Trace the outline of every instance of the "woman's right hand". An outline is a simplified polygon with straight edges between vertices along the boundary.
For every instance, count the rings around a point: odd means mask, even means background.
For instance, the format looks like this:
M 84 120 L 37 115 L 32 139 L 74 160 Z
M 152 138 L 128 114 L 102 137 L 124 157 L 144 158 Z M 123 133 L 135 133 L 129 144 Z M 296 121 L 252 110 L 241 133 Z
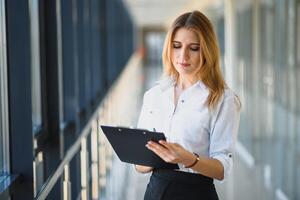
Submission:
M 140 173 L 148 173 L 152 171 L 153 169 L 153 167 L 139 165 L 135 165 L 135 169 Z

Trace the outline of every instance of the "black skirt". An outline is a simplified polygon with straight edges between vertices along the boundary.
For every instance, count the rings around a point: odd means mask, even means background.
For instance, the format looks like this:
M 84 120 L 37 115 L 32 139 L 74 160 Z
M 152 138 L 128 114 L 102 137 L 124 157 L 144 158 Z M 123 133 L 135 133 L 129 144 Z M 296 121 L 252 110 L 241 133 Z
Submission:
M 154 170 L 151 177 L 149 182 L 145 193 L 144 200 L 218 200 L 218 196 L 213 183 L 213 179 L 199 174 L 189 173 L 184 172 L 180 171 L 168 170 Z

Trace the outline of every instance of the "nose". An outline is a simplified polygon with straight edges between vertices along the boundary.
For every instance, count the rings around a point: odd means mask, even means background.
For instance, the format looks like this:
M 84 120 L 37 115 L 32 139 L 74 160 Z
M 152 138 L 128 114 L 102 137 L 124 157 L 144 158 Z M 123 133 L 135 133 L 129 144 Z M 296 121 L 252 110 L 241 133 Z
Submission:
M 180 62 L 181 60 L 183 62 L 188 60 L 189 58 L 189 54 L 188 49 L 184 48 L 182 48 L 180 52 L 180 56 L 179 54 L 180 58 Z

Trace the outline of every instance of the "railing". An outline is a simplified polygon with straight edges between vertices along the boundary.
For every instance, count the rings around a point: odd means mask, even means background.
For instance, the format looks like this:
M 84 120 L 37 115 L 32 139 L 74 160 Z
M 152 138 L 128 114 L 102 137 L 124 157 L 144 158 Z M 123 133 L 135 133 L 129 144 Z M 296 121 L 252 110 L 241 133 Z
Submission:
M 89 120 L 76 140 L 66 153 L 64 157 L 54 173 L 50 176 L 40 188 L 35 197 L 35 200 L 39 200 L 46 199 L 49 194 L 57 182 L 62 178 L 62 198 L 65 200 L 75 199 L 78 197 L 71 197 L 71 189 L 72 184 L 70 180 L 70 162 L 75 156 L 75 155 L 80 153 L 80 166 L 81 170 L 80 178 L 81 186 L 80 199 L 99 199 L 101 188 L 105 187 L 106 183 L 107 173 L 111 168 L 113 155 L 112 150 L 105 137 L 102 133 L 100 128 L 100 124 L 109 124 L 130 126 L 134 124 L 133 114 L 137 112 L 136 108 L 137 108 L 141 87 L 142 70 L 140 64 L 140 57 L 138 54 L 134 54 L 129 61 L 126 67 L 121 75 L 111 88 L 106 96 L 102 101 Z M 41 165 L 42 155 L 38 155 L 35 159 L 36 168 L 36 174 Z M 87 145 L 89 137 L 90 135 L 90 146 Z M 88 156 L 91 152 L 91 161 L 88 160 L 89 156 Z

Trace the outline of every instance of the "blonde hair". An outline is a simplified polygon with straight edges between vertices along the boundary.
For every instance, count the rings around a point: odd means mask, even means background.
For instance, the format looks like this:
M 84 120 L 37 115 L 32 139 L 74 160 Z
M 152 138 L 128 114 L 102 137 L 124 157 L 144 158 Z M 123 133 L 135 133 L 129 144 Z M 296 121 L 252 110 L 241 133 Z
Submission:
M 220 65 L 220 53 L 216 35 L 214 31 L 211 23 L 205 15 L 198 11 L 194 11 L 192 12 L 188 12 L 181 15 L 174 21 L 166 36 L 162 56 L 163 63 L 164 69 L 164 73 L 168 76 L 174 77 L 178 81 L 179 74 L 176 70 L 171 61 L 171 55 L 172 45 L 173 39 L 175 34 L 178 29 L 183 28 L 194 31 L 197 35 L 200 41 L 201 52 L 203 59 L 202 65 L 196 75 L 197 80 L 201 80 L 207 87 L 209 91 L 209 94 L 206 102 L 210 110 L 211 109 L 215 108 L 224 93 L 225 88 L 227 87 L 221 72 Z

